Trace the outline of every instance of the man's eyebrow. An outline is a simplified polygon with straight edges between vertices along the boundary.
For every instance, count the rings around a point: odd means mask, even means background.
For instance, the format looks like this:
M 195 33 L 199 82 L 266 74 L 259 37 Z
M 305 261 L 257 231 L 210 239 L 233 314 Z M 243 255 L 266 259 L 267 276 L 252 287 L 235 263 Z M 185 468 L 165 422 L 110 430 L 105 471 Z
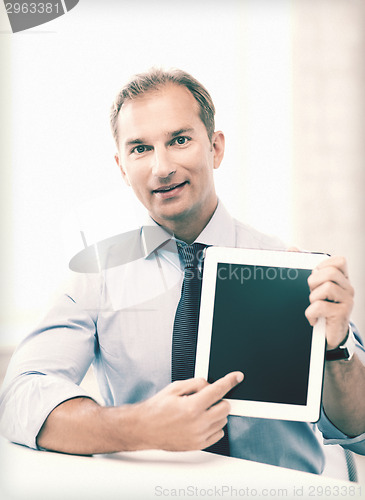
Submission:
M 171 137 L 176 137 L 186 133 L 189 133 L 193 132 L 194 129 L 192 128 L 182 128 L 173 132 L 170 133 Z
M 136 138 L 138 139 L 131 139 L 127 141 L 126 141 L 125 145 L 127 146 L 141 144 L 145 144 L 145 141 L 142 139 Z

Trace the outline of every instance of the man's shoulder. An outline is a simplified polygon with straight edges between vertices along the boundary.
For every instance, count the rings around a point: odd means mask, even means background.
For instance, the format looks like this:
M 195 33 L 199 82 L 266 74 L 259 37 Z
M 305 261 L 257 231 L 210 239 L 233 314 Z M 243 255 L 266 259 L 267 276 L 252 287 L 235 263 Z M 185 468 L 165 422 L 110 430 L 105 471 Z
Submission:
M 234 221 L 236 236 L 236 247 L 241 248 L 263 249 L 270 250 L 286 250 L 287 246 L 281 239 L 273 235 L 264 233 L 247 224 L 242 223 L 236 219 L 233 219 Z

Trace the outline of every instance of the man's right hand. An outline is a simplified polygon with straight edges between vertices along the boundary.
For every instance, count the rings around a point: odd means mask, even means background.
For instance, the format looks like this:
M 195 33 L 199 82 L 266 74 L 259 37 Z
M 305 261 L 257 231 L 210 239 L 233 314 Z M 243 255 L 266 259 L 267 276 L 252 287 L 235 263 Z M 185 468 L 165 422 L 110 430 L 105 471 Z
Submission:
M 150 449 L 161 449 L 175 451 L 181 451 L 205 449 L 223 437 L 223 431 L 230 409 L 229 403 L 222 400 L 226 393 L 243 380 L 243 373 L 233 372 L 211 384 L 199 377 L 172 383 L 152 397 L 142 402 L 118 407 L 103 407 L 91 399 L 83 397 L 76 398 L 63 402 L 52 411 L 44 423 L 37 437 L 37 443 L 41 448 L 73 454 L 91 454 Z
M 233 372 L 211 384 L 202 378 L 194 378 L 182 381 L 173 382 L 154 396 L 139 404 L 135 405 L 136 417 L 135 433 L 140 437 L 145 448 L 163 449 L 173 451 L 181 451 L 205 449 L 221 439 L 224 433 L 222 429 L 226 425 L 230 407 L 228 402 L 222 400 L 226 393 L 243 380 L 243 374 L 239 372 Z

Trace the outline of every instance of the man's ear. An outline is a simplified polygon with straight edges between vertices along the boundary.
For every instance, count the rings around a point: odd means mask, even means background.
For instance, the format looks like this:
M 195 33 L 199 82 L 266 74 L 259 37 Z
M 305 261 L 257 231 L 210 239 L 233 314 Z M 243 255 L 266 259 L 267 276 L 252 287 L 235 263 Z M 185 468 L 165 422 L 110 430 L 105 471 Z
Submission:
M 117 152 L 114 157 L 117 164 L 121 172 L 123 179 L 128 186 L 130 186 L 131 185 L 127 174 L 123 167 L 121 162 L 120 160 L 119 153 Z
M 215 169 L 219 168 L 223 158 L 225 149 L 225 138 L 223 132 L 219 131 L 215 131 L 212 137 L 212 147 L 214 155 L 214 163 L 213 168 Z

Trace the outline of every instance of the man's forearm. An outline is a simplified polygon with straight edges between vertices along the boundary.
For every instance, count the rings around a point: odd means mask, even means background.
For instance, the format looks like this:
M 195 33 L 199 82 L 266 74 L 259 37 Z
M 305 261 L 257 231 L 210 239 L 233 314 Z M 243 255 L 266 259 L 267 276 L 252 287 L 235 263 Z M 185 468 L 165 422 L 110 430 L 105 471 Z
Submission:
M 324 409 L 326 414 L 331 421 L 337 428 L 350 437 L 356 436 L 365 432 L 365 367 L 361 362 L 356 355 L 349 361 L 332 361 L 326 363 L 325 371 L 323 401 Z
M 37 443 L 40 448 L 74 454 L 85 455 L 147 449 L 160 449 L 178 451 L 205 449 L 221 439 L 224 433 L 222 429 L 226 425 L 229 412 L 229 404 L 222 400 L 226 393 L 243 380 L 243 373 L 233 372 L 211 384 L 201 378 L 194 378 L 172 383 L 150 398 L 139 403 L 114 407 L 103 407 L 90 399 L 81 397 L 68 400 L 56 407 L 49 415 L 38 434 Z
M 108 453 L 135 450 L 143 448 L 142 442 L 135 439 L 133 428 L 135 408 L 132 404 L 119 407 L 102 407 L 93 400 L 86 398 L 75 398 L 62 403 L 52 411 L 43 425 L 37 437 L 37 443 L 39 447 L 50 450 L 73 454 L 88 455 L 100 453 Z

